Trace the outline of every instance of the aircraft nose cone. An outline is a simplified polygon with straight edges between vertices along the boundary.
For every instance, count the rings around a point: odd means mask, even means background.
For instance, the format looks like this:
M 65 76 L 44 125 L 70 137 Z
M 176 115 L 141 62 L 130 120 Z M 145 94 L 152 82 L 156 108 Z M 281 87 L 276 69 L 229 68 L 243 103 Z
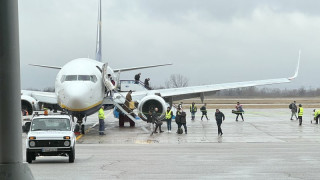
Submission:
M 66 102 L 65 104 L 71 109 L 81 109 L 86 108 L 86 107 L 88 103 L 88 98 L 90 95 L 90 88 L 87 86 L 83 84 L 74 84 L 76 85 L 69 86 L 64 89 L 64 98 Z

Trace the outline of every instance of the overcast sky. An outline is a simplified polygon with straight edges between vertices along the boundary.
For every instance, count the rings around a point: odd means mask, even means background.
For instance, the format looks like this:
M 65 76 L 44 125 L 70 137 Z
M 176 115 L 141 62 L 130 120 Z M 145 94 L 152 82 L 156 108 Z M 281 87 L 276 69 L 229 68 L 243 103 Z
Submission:
M 300 72 L 299 76 L 294 82 L 280 86 L 272 85 L 267 87 L 279 87 L 298 88 L 303 86 L 307 88 L 319 88 L 320 56 L 320 39 L 318 35 L 320 31 L 320 1 L 314 0 L 186 0 L 102 0 L 102 45 L 103 61 L 108 63 L 113 68 L 121 68 L 166 63 L 173 63 L 173 66 L 122 73 L 122 79 L 133 79 L 135 73 L 142 72 L 141 80 L 149 76 L 152 85 L 163 85 L 171 74 L 181 74 L 189 78 L 189 85 L 197 85 L 288 77 L 293 75 L 296 67 L 299 48 L 302 52 Z M 59 71 L 28 66 L 29 63 L 57 66 L 62 66 L 70 60 L 83 57 L 94 58 L 95 47 L 98 0 L 19 0 L 21 72 L 22 89 L 54 87 L 55 76 Z

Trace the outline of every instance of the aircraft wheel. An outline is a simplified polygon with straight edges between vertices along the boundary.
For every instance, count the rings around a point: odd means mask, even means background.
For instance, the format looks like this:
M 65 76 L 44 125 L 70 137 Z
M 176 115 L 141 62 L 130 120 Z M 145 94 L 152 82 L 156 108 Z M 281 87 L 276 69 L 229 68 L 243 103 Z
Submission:
M 76 124 L 74 130 L 74 132 L 80 132 L 80 128 L 79 124 Z
M 81 126 L 81 133 L 84 134 L 85 134 L 85 125 L 83 123 Z

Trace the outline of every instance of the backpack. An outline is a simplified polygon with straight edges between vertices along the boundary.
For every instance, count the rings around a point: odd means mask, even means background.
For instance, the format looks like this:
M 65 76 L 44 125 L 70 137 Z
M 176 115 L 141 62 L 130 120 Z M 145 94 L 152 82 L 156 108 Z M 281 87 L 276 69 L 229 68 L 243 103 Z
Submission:
M 289 106 L 289 109 L 292 109 L 292 102 Z
M 182 128 L 178 128 L 177 132 L 178 134 L 182 134 L 183 132 Z

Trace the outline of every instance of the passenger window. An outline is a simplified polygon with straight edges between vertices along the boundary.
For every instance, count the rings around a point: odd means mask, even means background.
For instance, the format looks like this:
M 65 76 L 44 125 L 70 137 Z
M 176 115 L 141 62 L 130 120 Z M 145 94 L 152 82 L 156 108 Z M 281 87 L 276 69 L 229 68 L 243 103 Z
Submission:
M 90 81 L 90 76 L 88 75 L 79 75 L 78 77 L 78 81 Z
M 91 75 L 90 78 L 91 81 L 95 83 L 96 81 L 97 83 L 97 77 L 95 75 Z
M 77 75 L 68 75 L 65 77 L 65 81 L 76 81 L 77 79 Z

